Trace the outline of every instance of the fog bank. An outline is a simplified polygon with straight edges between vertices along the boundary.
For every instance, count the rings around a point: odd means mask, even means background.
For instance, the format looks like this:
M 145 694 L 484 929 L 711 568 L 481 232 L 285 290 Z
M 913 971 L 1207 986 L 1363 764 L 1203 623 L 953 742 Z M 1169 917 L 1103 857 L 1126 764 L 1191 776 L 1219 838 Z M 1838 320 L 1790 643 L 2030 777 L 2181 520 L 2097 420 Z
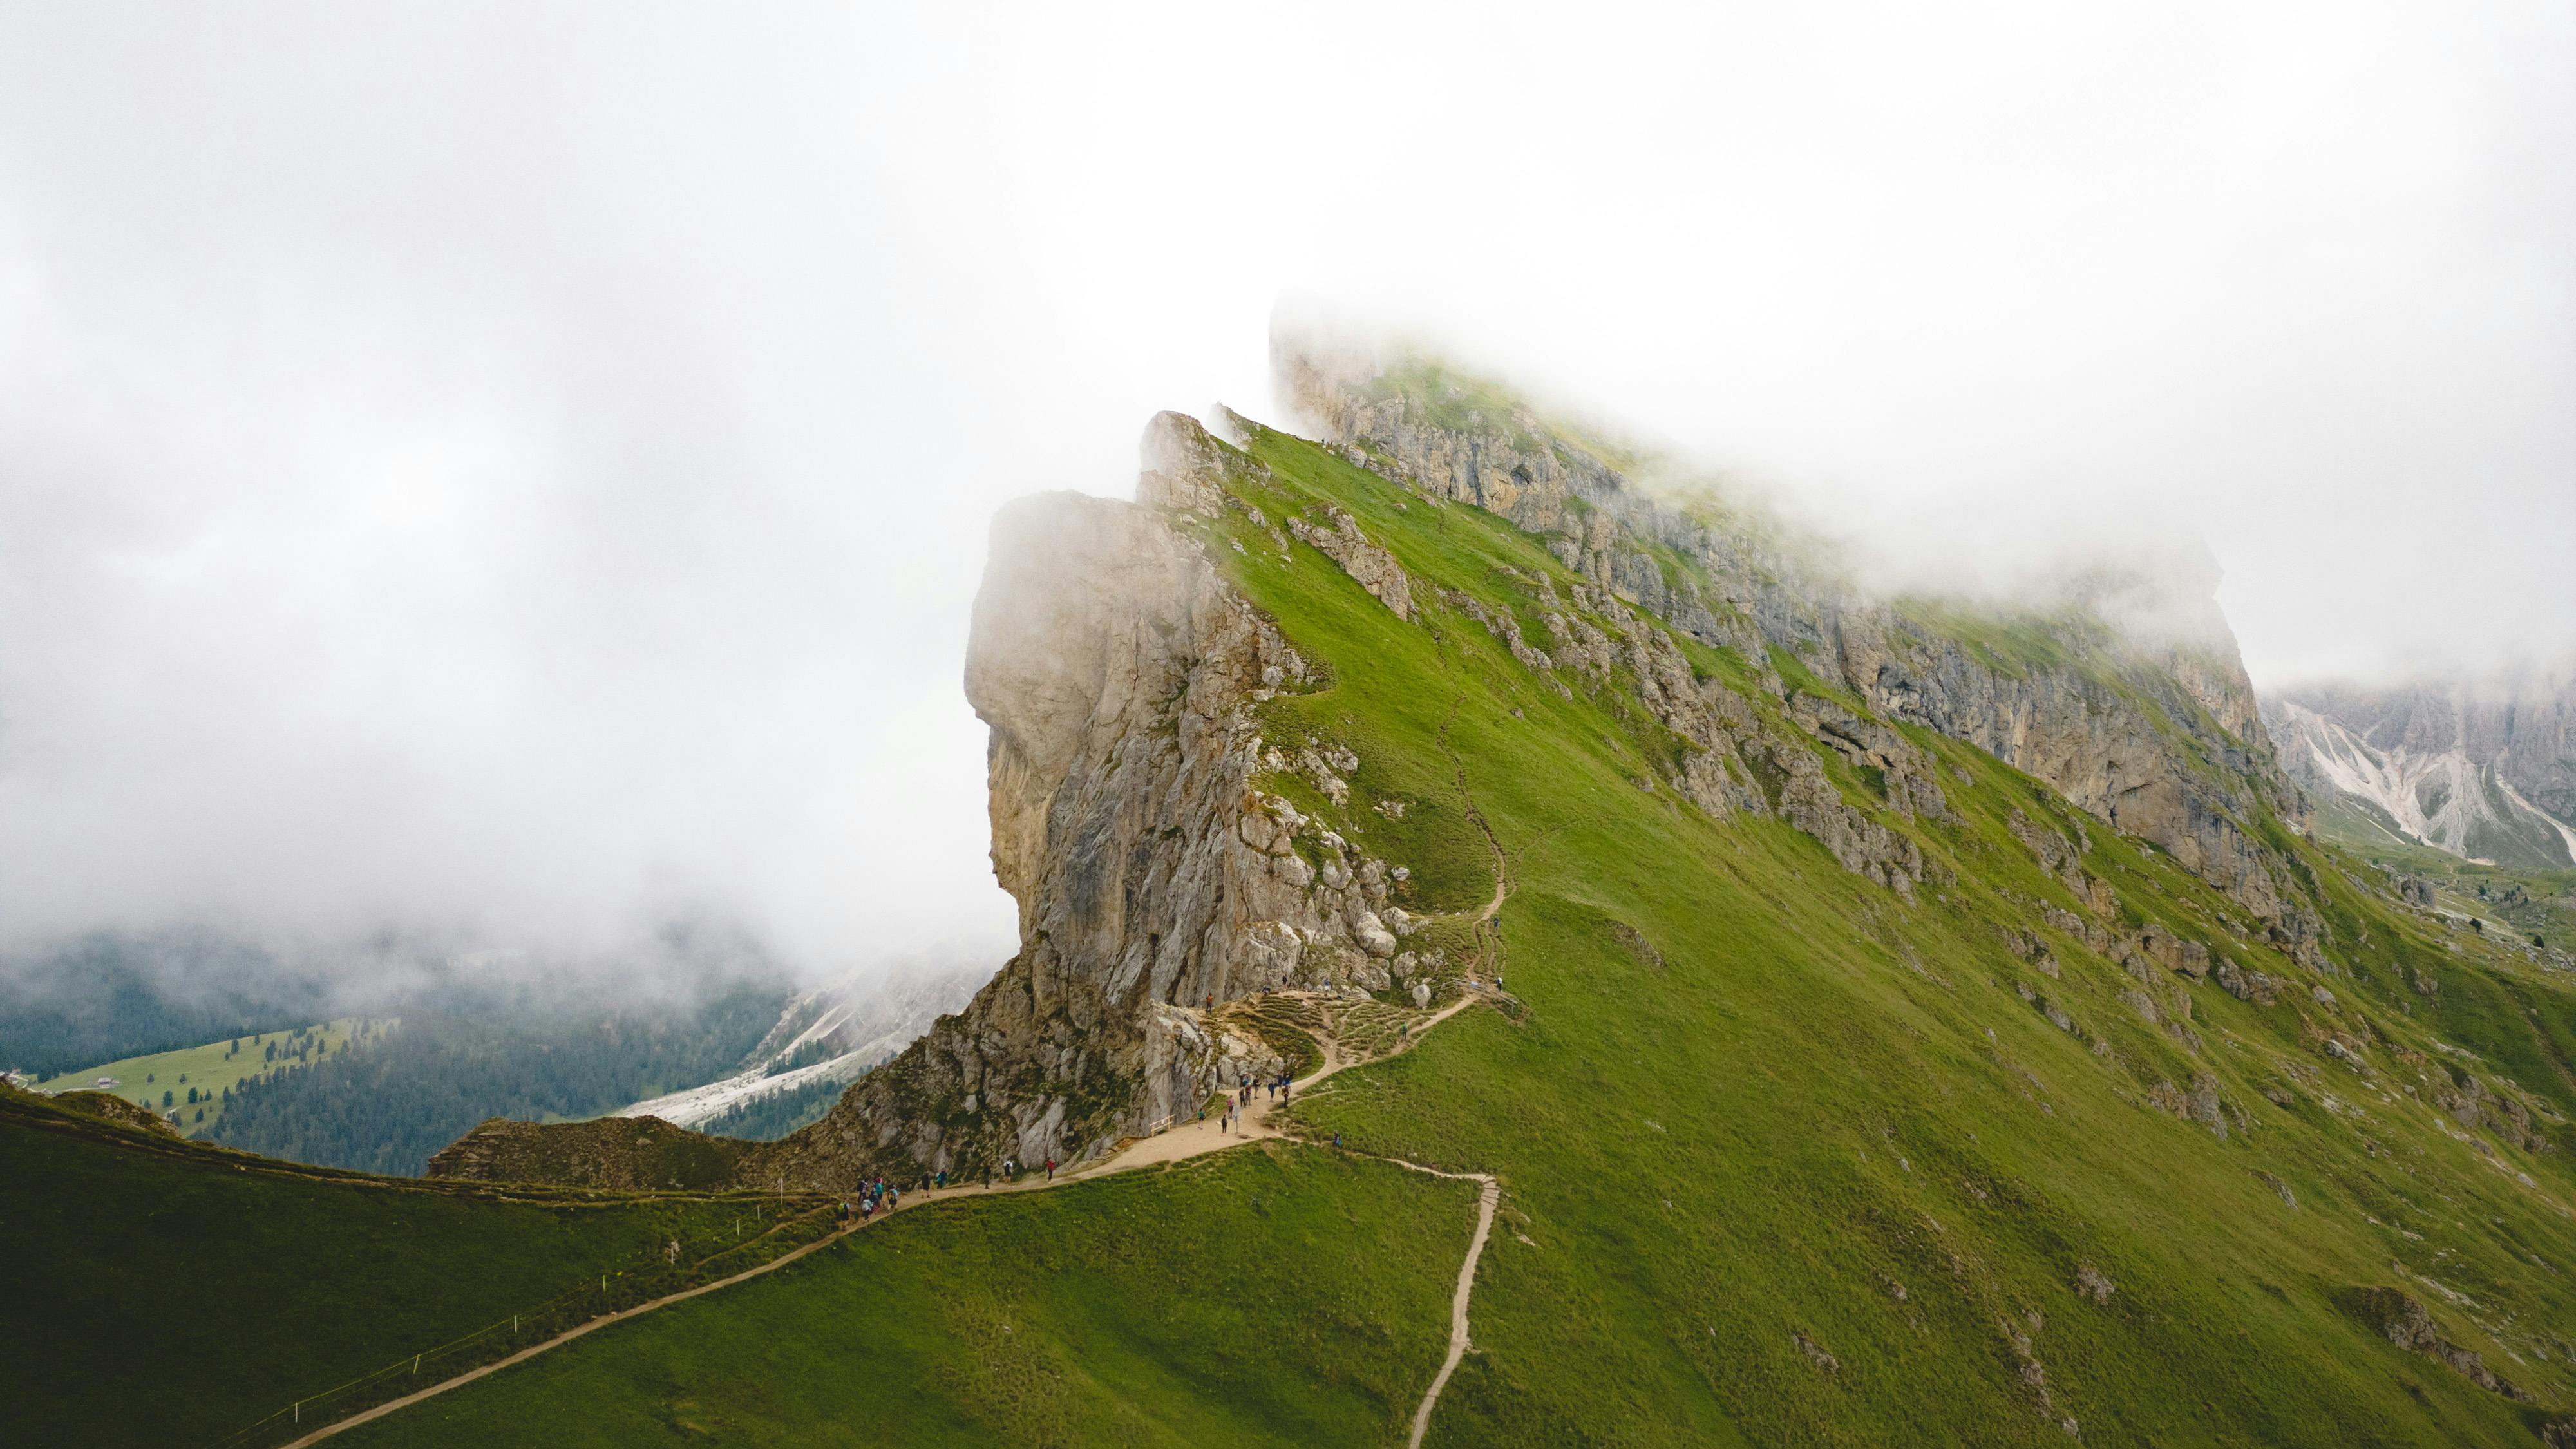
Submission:
M 2070 538 L 2204 543 L 2257 682 L 2479 666 L 2576 650 L 2575 90 L 2576 15 L 2559 6 L 2335 6 L 1597 7 L 1189 9 L 462 7 L 394 13 L 266 3 L 128 19 L 90 6 L 0 11 L 0 935 L 197 924 L 338 940 L 383 930 L 580 954 L 681 919 L 726 919 L 820 975 L 897 957 L 1008 952 L 1014 919 L 984 860 L 983 734 L 958 689 L 966 622 L 992 510 L 1041 487 L 1125 493 L 1140 425 L 1158 407 L 1263 409 L 1266 320 L 1283 291 L 1319 295 L 1615 416 L 1799 507 L 1891 578 L 2044 574 Z

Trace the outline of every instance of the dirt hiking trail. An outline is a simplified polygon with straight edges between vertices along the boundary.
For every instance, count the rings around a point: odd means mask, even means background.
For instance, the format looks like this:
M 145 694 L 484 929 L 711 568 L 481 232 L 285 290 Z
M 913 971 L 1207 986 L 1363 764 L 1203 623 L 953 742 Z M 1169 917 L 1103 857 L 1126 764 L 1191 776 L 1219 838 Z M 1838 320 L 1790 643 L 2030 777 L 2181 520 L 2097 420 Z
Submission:
M 868 1218 L 855 1218 L 838 1231 L 742 1272 L 592 1319 L 510 1355 L 328 1424 L 289 1442 L 283 1449 L 300 1449 L 548 1352 L 594 1331 L 776 1271 L 869 1226 L 925 1203 L 1041 1190 L 1136 1169 L 1184 1161 L 1257 1141 L 1287 1137 L 1283 1112 L 1299 1092 L 1310 1090 L 1348 1066 L 1386 1060 L 1409 1049 L 1429 1031 L 1475 1003 L 1498 999 L 1484 988 L 1469 988 L 1456 1000 L 1410 1025 L 1409 1034 L 1394 1049 L 1346 1062 L 1331 1035 L 1319 1039 L 1323 1060 L 1282 1099 L 1256 1103 L 1228 1130 L 1221 1116 L 1178 1123 L 1154 1135 L 1134 1140 L 1106 1158 L 1053 1174 L 1024 1170 L 1015 1181 L 989 1187 L 964 1185 L 903 1192 L 903 1207 Z M 1488 1174 L 1442 1172 L 1393 1158 L 1376 1158 L 1417 1172 L 1484 1183 L 1478 1221 L 1452 1305 L 1451 1340 L 1447 1356 L 1415 1416 L 1410 1444 L 1418 1447 L 1435 1401 L 1467 1349 L 1467 1306 L 1477 1265 L 1488 1237 L 1499 1193 L 1498 1183 Z M 1501 886 L 1487 916 L 1500 906 Z

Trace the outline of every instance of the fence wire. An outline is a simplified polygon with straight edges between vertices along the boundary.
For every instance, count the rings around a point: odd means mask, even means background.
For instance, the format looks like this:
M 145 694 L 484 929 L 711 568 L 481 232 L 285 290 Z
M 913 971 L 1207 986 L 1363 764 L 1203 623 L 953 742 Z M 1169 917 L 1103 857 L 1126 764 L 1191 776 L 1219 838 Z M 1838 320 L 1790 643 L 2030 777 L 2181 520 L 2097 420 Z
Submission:
M 613 1271 L 439 1346 L 421 1348 L 359 1378 L 306 1396 L 207 1445 L 205 1449 L 252 1449 L 296 1437 L 365 1409 L 502 1358 L 587 1322 L 725 1275 L 710 1271 L 720 1262 L 764 1242 L 774 1242 L 782 1254 L 812 1239 L 799 1230 L 819 1225 L 825 1233 L 831 1231 L 833 1207 L 829 1202 L 773 1219 L 755 1209 L 757 1229 L 729 1240 L 703 1237 L 681 1244 L 681 1261 L 627 1271 Z M 692 1247 L 720 1241 L 725 1244 L 700 1258 L 689 1258 Z

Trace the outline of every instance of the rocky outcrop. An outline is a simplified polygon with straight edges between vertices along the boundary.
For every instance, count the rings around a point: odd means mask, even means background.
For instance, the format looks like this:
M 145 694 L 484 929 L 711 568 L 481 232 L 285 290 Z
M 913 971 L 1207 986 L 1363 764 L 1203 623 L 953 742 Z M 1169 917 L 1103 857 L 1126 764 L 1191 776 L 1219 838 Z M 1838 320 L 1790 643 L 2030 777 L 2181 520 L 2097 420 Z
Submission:
M 757 1149 L 750 1143 L 696 1133 L 652 1117 L 608 1117 L 580 1123 L 542 1124 L 491 1118 L 429 1159 L 426 1177 L 549 1183 L 614 1191 L 704 1190 L 732 1186 L 740 1161 Z
M 1410 622 L 1415 614 L 1408 577 L 1391 553 L 1367 539 L 1351 515 L 1342 509 L 1327 507 L 1324 527 L 1296 517 L 1286 521 L 1287 532 L 1321 551 L 1400 618 Z
M 1258 469 L 1259 465 L 1221 442 L 1189 415 L 1168 411 L 1156 414 L 1149 422 L 1140 445 L 1140 468 L 1135 501 L 1144 506 L 1213 517 L 1237 505 L 1222 483 L 1227 468 Z
M 1848 804 L 1826 775 L 1813 753 L 1794 746 L 1783 748 L 1773 746 L 1765 754 L 1785 777 L 1779 791 L 1778 811 L 1785 822 L 1820 841 L 1843 867 L 1912 898 L 1914 884 L 1923 877 L 1924 864 L 1920 849 L 1911 838 L 1894 831 Z
M 1845 760 L 1898 816 L 1948 818 L 1948 806 L 1924 754 L 1896 731 L 1811 695 L 1790 693 L 1774 678 L 1768 681 L 1785 699 L 1780 721 L 1767 720 L 1744 696 L 1698 675 L 1670 633 L 1633 613 L 1633 606 L 1604 591 L 1577 584 L 1568 600 L 1549 580 L 1513 574 L 1542 604 L 1551 650 L 1531 646 L 1517 618 L 1458 591 L 1443 591 L 1443 601 L 1473 617 L 1525 666 L 1539 671 L 1570 698 L 1569 674 L 1590 688 L 1619 687 L 1689 748 L 1662 781 L 1712 815 L 1774 815 L 1820 842 L 1844 868 L 1911 898 L 1927 867 L 1919 845 L 1848 801 L 1828 774 L 1816 744 Z
M 786 1141 L 764 1168 L 791 1182 L 857 1163 L 866 1171 L 968 1170 L 1000 1158 L 1077 1160 L 1196 1106 L 1212 1091 L 1277 1067 L 1257 1042 L 1230 1035 L 1208 1019 L 1210 1008 L 1269 987 L 1385 987 L 1397 942 L 1381 914 L 1393 908 L 1390 871 L 1252 780 L 1294 763 L 1258 738 L 1246 705 L 1308 680 L 1307 664 L 1155 508 L 1060 493 L 1016 503 L 999 518 L 969 647 L 967 696 L 990 727 L 989 770 L 994 872 L 1020 903 L 1022 951 L 968 1008 L 861 1083 L 817 1126 Z M 1225 472 L 1257 466 L 1189 421 L 1166 413 L 1149 429 L 1141 497 L 1210 512 L 1226 506 Z M 1356 577 L 1379 555 L 1343 518 L 1332 531 Z M 1389 558 L 1372 591 L 1409 615 L 1402 574 Z
M 2268 1006 L 2276 1003 L 2281 985 L 2279 980 L 2260 970 L 2240 967 L 2231 961 L 2221 958 L 2217 962 L 2213 977 L 2225 991 L 2241 1000 Z
M 2495 1374 L 2479 1355 L 2445 1338 L 2423 1304 L 2398 1288 L 2372 1287 L 2349 1290 L 2343 1297 L 2348 1312 L 2387 1338 L 2394 1347 L 2438 1360 L 2482 1388 L 2520 1402 L 2531 1402 L 2532 1394 Z
M 1520 621 L 1505 610 L 1494 607 L 1476 596 L 1456 590 L 1440 590 L 1440 601 L 1447 606 L 1469 615 L 1506 647 L 1516 661 L 1526 668 L 1545 674 L 1556 669 L 1556 660 L 1530 642 Z M 1562 694 L 1570 698 L 1571 692 L 1562 681 L 1550 679 L 1551 684 Z
M 1970 743 L 2040 779 L 2113 829 L 2151 842 L 2240 903 L 2292 950 L 2311 950 L 2321 929 L 2311 908 L 2285 894 L 2279 858 L 2249 831 L 2264 814 L 2298 820 L 2304 802 L 2278 768 L 2236 648 L 2204 591 L 2149 591 L 2136 579 L 2090 580 L 2065 615 L 2010 620 L 2033 647 L 2008 660 L 1966 634 L 1851 589 L 1820 550 L 1790 542 L 1777 524 L 1715 502 L 1684 508 L 1654 498 L 1631 475 L 1643 466 L 1617 449 L 1550 422 L 1525 404 L 1413 358 L 1388 360 L 1283 334 L 1273 337 L 1274 378 L 1284 400 L 1344 455 L 1435 497 L 1486 508 L 1537 534 L 1592 586 L 1766 672 L 1774 648 L 1853 693 L 1876 719 L 1813 720 L 1835 748 L 1876 749 L 1849 729 L 1909 722 Z M 1579 669 L 1596 650 L 1579 615 L 1546 653 Z M 1826 802 L 1802 789 L 1800 814 L 1820 826 Z M 2149 617 L 2156 626 L 2115 629 L 2111 623 Z
M 2074 1279 L 2074 1287 L 2078 1295 L 2098 1305 L 2107 1303 L 2116 1291 L 2116 1284 L 2090 1262 L 2079 1266 Z
M 1365 765 L 1345 748 L 1318 741 L 1264 742 L 1248 707 L 1311 681 L 1307 663 L 1224 579 L 1172 516 L 1249 507 L 1225 486 L 1258 481 L 1259 465 L 1177 413 L 1148 426 L 1137 504 L 1061 492 L 1022 500 L 1001 512 L 973 617 L 965 679 L 968 699 L 987 724 L 992 868 L 1020 905 L 1021 950 L 965 1006 L 859 1082 L 815 1125 L 742 1153 L 734 1174 L 745 1186 L 826 1191 L 878 1174 L 907 1182 L 930 1170 L 972 1173 L 1004 1159 L 1077 1161 L 1196 1107 L 1217 1090 L 1279 1070 L 1277 1054 L 1218 1021 L 1222 1004 L 1270 988 L 1387 989 L 1413 921 L 1396 901 L 1406 870 L 1368 855 L 1284 798 L 1254 787 L 1260 772 L 1304 771 L 1327 793 Z M 1401 569 L 1342 518 L 1329 532 L 1357 577 L 1383 557 L 1373 590 L 1401 615 L 1412 612 Z M 503 1149 L 522 1123 L 441 1155 L 459 1175 L 507 1175 L 537 1161 Z
M 2508 1143 L 2534 1153 L 2548 1153 L 2553 1147 L 2528 1106 L 2516 1096 L 2499 1089 L 2491 1089 L 2476 1076 L 2462 1067 L 2450 1066 L 2443 1078 L 2432 1082 L 2432 1101 L 2465 1128 L 2486 1127 Z

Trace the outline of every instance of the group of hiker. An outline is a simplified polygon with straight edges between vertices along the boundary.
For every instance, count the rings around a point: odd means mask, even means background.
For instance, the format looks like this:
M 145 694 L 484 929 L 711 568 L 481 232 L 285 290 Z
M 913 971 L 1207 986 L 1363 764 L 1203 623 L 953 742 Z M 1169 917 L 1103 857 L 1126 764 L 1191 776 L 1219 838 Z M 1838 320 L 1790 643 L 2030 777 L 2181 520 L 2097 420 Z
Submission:
M 1244 1109 L 1251 1105 L 1254 1093 L 1261 1090 L 1270 1100 L 1287 1100 L 1293 1091 L 1293 1077 L 1284 1071 L 1276 1077 L 1257 1082 L 1247 1078 L 1231 1095 L 1228 1103 L 1219 1110 L 1218 1126 L 1221 1132 L 1232 1132 L 1241 1121 Z M 1203 1106 L 1198 1114 L 1201 1120 L 1205 1120 L 1206 1110 Z
M 900 1205 L 902 1188 L 879 1176 L 861 1183 L 857 1195 L 857 1214 L 863 1223 L 881 1210 L 890 1212 Z M 1043 1171 L 1047 1182 L 1052 1183 L 1058 1163 L 1049 1155 L 1039 1167 L 1030 1167 L 1008 1157 L 1002 1159 L 998 1169 L 1002 1185 L 1012 1185 L 1021 1171 Z M 924 1172 L 918 1188 L 924 1193 L 948 1189 L 950 1185 L 948 1172 L 944 1168 Z M 996 1168 L 988 1162 L 982 1173 L 983 1186 L 989 1190 L 995 1186 Z M 854 1213 L 851 1200 L 845 1199 L 839 1203 L 838 1219 L 846 1224 Z
M 1257 1081 L 1247 1078 L 1232 1092 L 1226 1105 L 1219 1109 L 1218 1124 L 1221 1132 L 1232 1133 L 1259 1090 L 1269 1100 L 1283 1102 L 1293 1099 L 1294 1073 L 1285 1069 L 1275 1076 Z M 870 1219 L 881 1208 L 890 1212 L 900 1204 L 902 1190 L 880 1176 L 860 1185 L 858 1211 L 863 1221 Z M 998 1166 L 1003 1186 L 1014 1185 L 1020 1171 L 1031 1170 L 1015 1158 L 1005 1157 Z M 923 1191 L 945 1190 L 950 1185 L 945 1168 L 923 1173 L 919 1189 Z M 982 1171 L 983 1186 L 990 1191 L 995 1185 L 996 1168 L 989 1162 Z M 1041 1164 L 1047 1182 L 1052 1183 L 1057 1164 L 1051 1155 Z M 839 1219 L 846 1223 L 851 1218 L 851 1204 L 845 1198 L 839 1206 Z M 1410 1024 L 1404 1025 L 1399 1034 L 1409 1039 Z M 1198 1115 L 1204 1122 L 1208 1109 L 1202 1105 Z M 1341 1146 L 1340 1134 L 1334 1134 L 1333 1146 Z
M 1002 1186 L 1009 1186 L 1020 1181 L 1020 1173 L 1046 1172 L 1046 1181 L 1056 1181 L 1056 1160 L 1050 1158 L 1033 1168 L 1017 1158 L 1003 1158 L 998 1172 L 1002 1174 Z M 925 1179 L 925 1186 L 948 1186 L 948 1171 L 942 1168 Z M 984 1163 L 984 1191 L 992 1191 L 992 1177 L 997 1170 L 992 1163 Z
M 870 1220 L 879 1209 L 890 1212 L 900 1204 L 901 1190 L 891 1182 L 880 1177 L 861 1182 L 858 1193 L 858 1212 L 862 1222 Z M 838 1218 L 845 1223 L 851 1219 L 852 1209 L 850 1200 L 844 1199 L 839 1203 Z

